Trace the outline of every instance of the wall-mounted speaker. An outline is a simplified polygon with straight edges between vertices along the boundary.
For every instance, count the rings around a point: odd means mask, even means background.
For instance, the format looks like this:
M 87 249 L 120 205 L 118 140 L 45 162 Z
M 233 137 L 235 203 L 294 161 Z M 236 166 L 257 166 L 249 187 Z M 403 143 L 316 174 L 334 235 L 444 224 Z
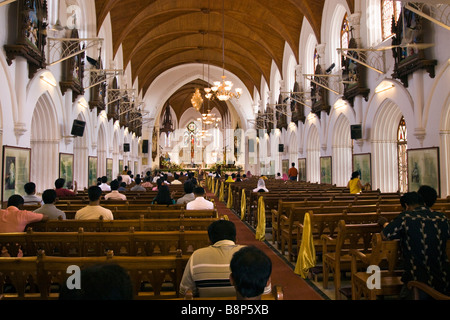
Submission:
M 144 154 L 148 153 L 148 146 L 149 140 L 143 140 L 142 147 L 142 153 Z
M 85 121 L 75 119 L 71 130 L 71 135 L 76 136 L 82 137 L 84 133 L 85 125 L 86 124 Z
M 123 148 L 124 148 L 124 152 L 130 152 L 130 144 L 128 143 L 124 143 Z
M 351 139 L 361 139 L 362 137 L 362 126 L 360 125 L 351 125 L 351 129 L 350 127 L 351 133 Z
M 278 152 L 279 151 L 280 152 L 284 152 L 284 144 L 279 144 Z

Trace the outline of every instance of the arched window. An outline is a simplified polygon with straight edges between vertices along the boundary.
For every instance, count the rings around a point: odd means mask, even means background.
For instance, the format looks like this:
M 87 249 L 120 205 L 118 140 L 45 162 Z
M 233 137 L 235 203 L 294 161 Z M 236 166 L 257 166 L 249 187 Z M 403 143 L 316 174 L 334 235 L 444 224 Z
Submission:
M 384 41 L 392 35 L 392 18 L 394 17 L 396 21 L 397 21 L 401 12 L 401 1 L 386 0 L 382 0 L 381 5 L 381 16 L 382 36 Z
M 408 183 L 407 176 L 408 178 L 407 169 L 407 133 L 406 122 L 403 116 L 399 124 L 397 136 L 398 160 L 398 168 L 399 190 L 402 194 L 403 193 L 408 191 Z
M 347 13 L 345 15 L 342 23 L 341 30 L 341 48 L 348 48 L 351 36 L 350 31 L 350 26 Z

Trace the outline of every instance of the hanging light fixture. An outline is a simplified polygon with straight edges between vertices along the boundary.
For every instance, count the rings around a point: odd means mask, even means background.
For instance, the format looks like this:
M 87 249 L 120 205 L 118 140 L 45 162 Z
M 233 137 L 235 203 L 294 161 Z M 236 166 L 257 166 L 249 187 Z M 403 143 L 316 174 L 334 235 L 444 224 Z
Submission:
M 202 96 L 200 92 L 200 89 L 197 88 L 191 99 L 191 102 L 194 108 L 199 112 L 203 104 L 203 100 Z
M 223 1 L 222 14 L 223 18 L 222 25 L 222 63 L 223 73 L 221 81 L 215 81 L 213 87 L 204 89 L 206 93 L 205 97 L 211 100 L 215 98 L 221 101 L 227 101 L 233 98 L 239 99 L 242 94 L 242 89 L 236 88 L 235 92 L 232 92 L 233 84 L 231 81 L 226 81 L 225 70 L 225 17 L 224 0 Z

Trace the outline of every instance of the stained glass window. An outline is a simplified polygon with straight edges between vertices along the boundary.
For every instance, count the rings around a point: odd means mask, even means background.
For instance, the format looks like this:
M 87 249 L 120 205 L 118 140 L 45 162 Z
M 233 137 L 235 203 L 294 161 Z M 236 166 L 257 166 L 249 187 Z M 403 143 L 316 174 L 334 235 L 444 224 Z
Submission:
M 344 17 L 341 29 L 341 48 L 347 48 L 349 47 L 350 35 L 350 27 L 348 17 L 346 13 Z
M 386 0 L 382 0 L 381 5 L 382 30 L 383 40 L 384 40 L 391 36 L 392 34 L 392 19 L 394 16 L 396 21 L 397 21 L 401 12 L 401 1 Z
M 397 136 L 398 154 L 398 167 L 399 189 L 402 194 L 403 193 L 408 191 L 407 168 L 407 131 L 405 119 L 402 117 L 399 124 Z

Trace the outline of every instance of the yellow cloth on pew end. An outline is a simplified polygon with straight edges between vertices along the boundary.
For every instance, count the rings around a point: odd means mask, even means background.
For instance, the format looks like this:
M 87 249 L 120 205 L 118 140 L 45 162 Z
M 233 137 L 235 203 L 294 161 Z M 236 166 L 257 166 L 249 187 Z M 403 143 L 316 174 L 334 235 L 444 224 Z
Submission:
M 220 193 L 220 184 L 219 186 L 220 180 L 217 180 L 216 185 L 215 192 L 215 196 L 219 197 Z
M 241 203 L 241 220 L 243 221 L 245 219 L 246 209 L 246 198 L 245 189 L 242 190 Z
M 266 217 L 265 212 L 265 204 L 264 197 L 260 196 L 258 200 L 257 216 L 258 222 L 256 229 L 256 240 L 263 241 L 265 240 Z
M 310 268 L 314 267 L 316 264 L 316 256 L 313 238 L 312 233 L 311 222 L 309 213 L 306 213 L 304 218 L 303 227 L 302 238 L 300 248 L 298 252 L 298 256 L 296 266 L 294 272 L 300 275 L 304 280 L 307 276 Z
M 219 195 L 219 200 L 220 202 L 224 202 L 224 182 L 222 181 L 221 183 Z
M 228 195 L 227 208 L 230 209 L 232 208 L 232 197 L 231 184 L 229 184 L 228 193 Z

